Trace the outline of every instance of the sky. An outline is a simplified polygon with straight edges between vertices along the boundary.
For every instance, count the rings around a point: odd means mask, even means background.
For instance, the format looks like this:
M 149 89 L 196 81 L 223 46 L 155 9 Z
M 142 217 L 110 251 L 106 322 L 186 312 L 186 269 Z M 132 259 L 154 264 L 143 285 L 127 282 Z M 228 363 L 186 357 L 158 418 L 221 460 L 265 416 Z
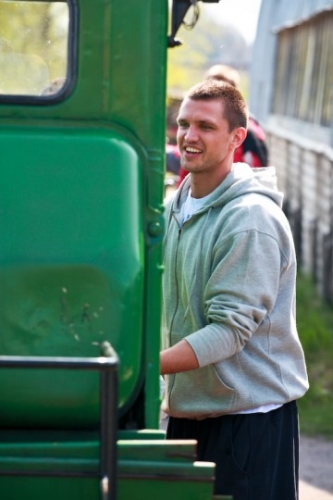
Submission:
M 220 0 L 219 3 L 212 3 L 200 4 L 200 8 L 205 8 L 214 18 L 216 20 L 222 24 L 231 24 L 240 31 L 248 43 L 253 43 L 255 37 L 257 24 L 261 2 L 263 0 Z

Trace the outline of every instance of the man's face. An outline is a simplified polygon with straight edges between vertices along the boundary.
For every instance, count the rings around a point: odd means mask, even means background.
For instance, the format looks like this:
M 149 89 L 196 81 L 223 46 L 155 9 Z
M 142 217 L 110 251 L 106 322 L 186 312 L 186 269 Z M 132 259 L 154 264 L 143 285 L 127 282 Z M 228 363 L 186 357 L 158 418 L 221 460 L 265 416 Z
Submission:
M 184 169 L 192 173 L 220 171 L 224 169 L 230 169 L 232 164 L 233 155 L 235 147 L 235 138 L 238 128 L 229 133 L 229 124 L 223 117 L 223 103 L 221 99 L 203 100 L 193 100 L 189 98 L 185 98 L 180 108 L 177 121 L 178 125 L 177 141 L 181 155 L 181 163 Z

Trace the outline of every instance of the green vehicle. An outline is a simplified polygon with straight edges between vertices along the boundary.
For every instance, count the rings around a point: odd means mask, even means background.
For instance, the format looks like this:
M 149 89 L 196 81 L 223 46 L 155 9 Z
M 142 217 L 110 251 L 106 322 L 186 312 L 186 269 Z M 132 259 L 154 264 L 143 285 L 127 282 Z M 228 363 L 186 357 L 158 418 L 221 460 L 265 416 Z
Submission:
M 167 48 L 177 44 L 175 34 L 192 2 L 188 0 L 173 0 L 171 30 L 168 29 L 168 0 L 74 0 L 60 1 L 0 0 L 0 144 L 1 156 L 0 209 L 1 236 L 0 251 L 0 494 L 2 500 L 121 500 L 142 499 L 207 500 L 213 498 L 214 464 L 195 462 L 195 441 L 165 441 L 165 433 L 159 429 L 159 349 L 161 254 L 163 231 L 166 65 Z

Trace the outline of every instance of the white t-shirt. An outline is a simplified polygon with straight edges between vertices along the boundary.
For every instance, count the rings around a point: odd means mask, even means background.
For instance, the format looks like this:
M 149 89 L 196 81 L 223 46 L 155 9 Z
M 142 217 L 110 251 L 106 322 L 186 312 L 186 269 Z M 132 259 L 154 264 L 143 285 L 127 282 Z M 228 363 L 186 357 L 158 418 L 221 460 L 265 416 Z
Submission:
M 181 209 L 181 216 L 183 225 L 194 213 L 199 211 L 205 203 L 212 196 L 212 192 L 206 196 L 202 198 L 193 198 L 191 195 L 191 190 L 189 190 L 187 198 Z M 263 413 L 267 413 L 268 412 L 276 409 L 282 406 L 281 404 L 268 404 L 259 407 L 234 413 L 235 414 Z
M 205 203 L 212 196 L 212 192 L 206 196 L 202 198 L 193 198 L 191 195 L 191 190 L 189 190 L 187 198 L 181 209 L 181 211 L 182 223 L 186 222 L 194 213 L 198 212 Z

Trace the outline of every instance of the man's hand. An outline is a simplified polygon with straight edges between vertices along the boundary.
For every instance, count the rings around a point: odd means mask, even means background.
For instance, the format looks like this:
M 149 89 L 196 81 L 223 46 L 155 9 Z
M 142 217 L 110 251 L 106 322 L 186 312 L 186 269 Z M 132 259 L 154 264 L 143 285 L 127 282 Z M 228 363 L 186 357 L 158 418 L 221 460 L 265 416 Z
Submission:
M 160 353 L 160 367 L 161 375 L 187 371 L 199 368 L 198 360 L 193 350 L 186 340 L 183 340 L 171 347 L 165 350 Z

